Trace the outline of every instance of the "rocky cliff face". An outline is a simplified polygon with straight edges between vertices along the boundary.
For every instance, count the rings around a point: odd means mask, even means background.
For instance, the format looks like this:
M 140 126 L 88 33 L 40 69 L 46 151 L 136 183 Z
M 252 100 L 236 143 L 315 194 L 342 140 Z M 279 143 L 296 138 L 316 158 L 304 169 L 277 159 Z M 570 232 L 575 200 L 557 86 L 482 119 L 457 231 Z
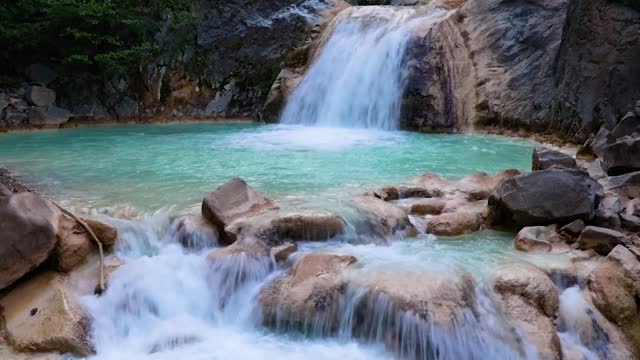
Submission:
M 416 29 L 406 55 L 411 72 L 402 107 L 401 127 L 409 130 L 454 132 L 485 125 L 520 128 L 536 132 L 552 132 L 573 141 L 582 141 L 601 124 L 611 127 L 640 97 L 640 12 L 633 2 L 601 0 L 590 1 L 550 0 L 500 0 L 436 1 L 427 2 L 429 7 L 449 9 L 447 15 L 439 17 L 435 24 L 424 24 Z M 294 89 L 304 71 L 299 65 L 282 72 L 274 89 L 280 91 L 283 87 L 287 91 L 278 95 L 279 103 Z M 277 114 L 278 107 L 268 101 L 270 113 Z M 426 2 L 403 2 L 404 5 L 422 5 Z M 387 2 L 375 1 L 378 5 Z
M 89 119 L 122 119 L 159 116 L 186 117 L 256 117 L 281 67 L 286 54 L 309 39 L 319 21 L 321 12 L 335 5 L 335 0 L 279 0 L 269 1 L 235 0 L 217 1 L 191 0 L 192 14 L 195 20 L 195 33 L 185 33 L 171 27 L 172 13 L 162 15 L 166 26 L 158 31 L 154 38 L 165 50 L 127 79 L 115 79 L 104 84 L 82 84 L 71 87 L 56 83 L 46 84 L 58 96 L 53 105 L 68 110 L 64 119 L 46 119 L 45 125 L 58 125 L 74 117 Z M 30 115 L 35 105 L 25 102 L 23 98 L 29 84 L 34 82 L 33 76 L 26 76 L 24 87 L 17 89 L 0 91 L 1 109 L 0 128 L 34 124 Z M 41 112 L 47 112 L 48 108 L 42 108 Z

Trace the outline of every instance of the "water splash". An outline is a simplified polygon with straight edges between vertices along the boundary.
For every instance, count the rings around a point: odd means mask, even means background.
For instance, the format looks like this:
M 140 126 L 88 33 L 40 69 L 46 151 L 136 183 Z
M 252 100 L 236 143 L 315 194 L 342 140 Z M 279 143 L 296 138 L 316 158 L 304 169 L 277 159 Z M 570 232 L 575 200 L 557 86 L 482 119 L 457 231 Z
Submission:
M 393 130 L 398 128 L 402 97 L 406 83 L 408 72 L 405 60 L 405 52 L 407 44 L 411 37 L 411 29 L 430 17 L 439 15 L 442 11 L 436 11 L 426 15 L 418 15 L 415 9 L 408 8 L 402 9 L 387 7 L 357 7 L 348 10 L 344 19 L 338 24 L 303 80 L 290 97 L 281 117 L 281 123 L 329 127 L 370 128 L 386 130 Z

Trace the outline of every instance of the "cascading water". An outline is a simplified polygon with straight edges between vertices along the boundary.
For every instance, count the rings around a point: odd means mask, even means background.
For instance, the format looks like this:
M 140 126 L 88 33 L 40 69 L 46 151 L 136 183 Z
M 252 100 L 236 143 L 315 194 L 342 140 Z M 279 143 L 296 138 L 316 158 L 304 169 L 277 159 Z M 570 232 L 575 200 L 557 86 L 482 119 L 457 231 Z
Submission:
M 383 7 L 362 7 L 351 9 L 338 24 L 300 84 L 290 97 L 281 117 L 281 123 L 319 126 L 323 127 L 368 128 L 387 130 L 394 130 L 398 128 L 402 97 L 407 78 L 407 68 L 405 60 L 405 50 L 410 39 L 412 27 L 422 24 L 439 15 L 444 11 L 434 11 L 426 15 L 418 15 L 416 10 L 410 8 L 398 9 Z

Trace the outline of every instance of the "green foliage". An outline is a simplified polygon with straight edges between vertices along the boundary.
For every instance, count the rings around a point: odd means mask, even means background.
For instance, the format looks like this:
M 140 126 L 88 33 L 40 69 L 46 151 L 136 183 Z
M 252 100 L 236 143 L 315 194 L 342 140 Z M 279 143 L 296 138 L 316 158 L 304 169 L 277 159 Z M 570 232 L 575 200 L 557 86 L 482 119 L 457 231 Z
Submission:
M 166 45 L 155 40 L 153 36 L 165 26 L 165 18 L 170 18 L 168 33 L 179 34 L 180 39 L 171 42 L 171 46 L 176 48 L 193 39 L 195 26 L 191 14 L 191 9 L 186 0 L 18 0 L 0 10 L 0 45 L 4 49 L 0 54 L 0 63 L 7 78 L 20 74 L 27 64 L 39 62 L 54 63 L 63 67 L 63 75 L 70 79 L 107 79 L 126 74 L 148 61 L 150 57 L 163 50 Z

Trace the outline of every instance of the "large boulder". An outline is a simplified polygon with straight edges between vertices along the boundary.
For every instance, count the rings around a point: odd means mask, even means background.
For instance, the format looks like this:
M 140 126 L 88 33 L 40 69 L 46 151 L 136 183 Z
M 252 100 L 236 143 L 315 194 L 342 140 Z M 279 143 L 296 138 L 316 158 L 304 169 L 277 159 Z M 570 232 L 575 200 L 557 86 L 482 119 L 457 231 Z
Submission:
M 259 214 L 277 208 L 274 202 L 260 194 L 243 180 L 239 178 L 235 178 L 224 184 L 206 195 L 202 204 L 202 215 L 218 228 L 219 233 L 224 234 L 224 229 L 233 222 L 242 218 Z M 236 239 L 228 239 L 227 236 L 223 235 L 221 240 L 232 240 L 230 242 Z
M 591 273 L 588 283 L 588 287 L 591 293 L 592 302 L 605 317 L 622 330 L 631 346 L 636 357 L 640 357 L 640 317 L 638 300 L 640 296 L 640 264 L 637 257 L 624 247 L 620 245 L 614 248 L 603 262 Z
M 603 160 L 607 168 L 608 175 L 620 175 L 636 171 L 640 171 L 640 134 L 637 135 L 624 137 L 605 147 L 603 154 Z
M 498 226 L 517 227 L 557 224 L 563 225 L 578 219 L 585 221 L 591 220 L 594 212 L 596 201 L 603 188 L 597 182 L 584 173 L 576 170 L 568 170 L 550 169 L 517 176 L 507 180 L 500 186 L 496 190 L 489 199 L 490 217 L 491 223 Z
M 0 289 L 5 288 L 44 262 L 54 250 L 58 239 L 59 220 L 61 213 L 46 200 L 33 193 L 21 193 L 0 199 L 0 232 L 2 236 L 0 240 Z
M 557 315 L 559 304 L 559 294 L 552 280 L 541 270 L 534 266 L 527 264 L 508 264 L 496 271 L 494 289 L 497 295 L 497 299 L 504 313 L 513 325 L 523 330 L 529 340 L 537 349 L 541 358 L 546 359 L 562 359 L 560 340 L 555 329 L 554 320 Z
M 577 249 L 586 250 L 592 249 L 602 255 L 607 255 L 617 246 L 625 243 L 627 236 L 623 233 L 610 229 L 594 226 L 587 226 L 582 232 L 576 242 Z
M 36 85 L 28 87 L 25 93 L 25 98 L 31 105 L 36 106 L 46 107 L 51 105 L 55 103 L 56 97 L 56 93 L 52 90 L 43 86 L 34 86 Z
M 286 276 L 277 279 L 263 288 L 259 296 L 259 300 L 263 311 L 263 321 L 270 326 L 279 327 L 284 325 L 327 332 L 336 330 L 339 318 L 339 302 L 346 289 L 345 271 L 358 260 L 352 256 L 315 253 L 304 256 L 298 260 Z
M 545 170 L 552 168 L 566 168 L 573 169 L 577 168 L 576 160 L 571 156 L 565 153 L 545 147 L 536 147 L 533 152 L 532 167 L 532 171 Z
M 396 316 L 395 312 L 408 312 L 418 317 L 433 326 L 451 327 L 465 325 L 465 312 L 475 313 L 475 282 L 469 273 L 461 269 L 457 269 L 453 271 L 441 272 L 419 271 L 390 271 L 354 277 L 354 285 L 367 291 L 366 302 L 369 307 L 368 312 L 363 312 L 361 316 Z M 385 301 L 391 304 L 391 308 L 375 307 Z M 374 314 L 375 311 L 390 311 L 394 314 Z
M 440 236 L 456 236 L 471 233 L 479 230 L 483 223 L 483 218 L 481 213 L 472 211 L 458 211 L 450 213 L 446 213 L 431 217 L 427 222 L 426 230 L 429 233 Z
M 43 352 L 54 351 L 62 353 L 71 353 L 81 356 L 87 356 L 93 353 L 93 348 L 89 340 L 90 332 L 90 319 L 75 298 L 64 277 L 54 272 L 44 272 L 20 284 L 0 300 L 0 304 L 2 308 L 3 328 L 9 344 L 18 351 L 25 352 Z

